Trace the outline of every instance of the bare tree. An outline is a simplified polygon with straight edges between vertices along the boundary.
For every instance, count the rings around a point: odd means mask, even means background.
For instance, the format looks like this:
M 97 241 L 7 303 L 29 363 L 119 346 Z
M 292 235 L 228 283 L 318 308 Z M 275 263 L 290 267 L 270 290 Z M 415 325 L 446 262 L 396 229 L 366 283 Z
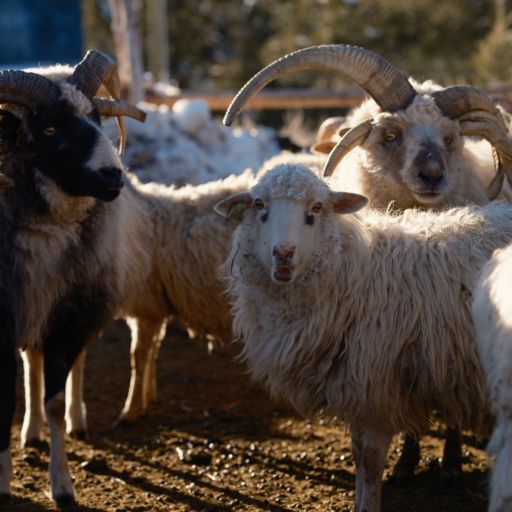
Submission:
M 139 16 L 141 8 L 141 2 L 138 0 L 108 0 L 111 13 L 111 25 L 115 47 L 123 96 L 130 101 L 135 102 L 144 98 L 143 71 L 141 41 L 139 31 Z
M 168 16 L 167 10 L 168 0 L 146 0 L 146 34 L 147 54 L 148 68 L 151 72 L 155 80 L 168 81 L 170 76 L 169 69 L 170 65 L 169 60 L 169 33 L 167 16 Z

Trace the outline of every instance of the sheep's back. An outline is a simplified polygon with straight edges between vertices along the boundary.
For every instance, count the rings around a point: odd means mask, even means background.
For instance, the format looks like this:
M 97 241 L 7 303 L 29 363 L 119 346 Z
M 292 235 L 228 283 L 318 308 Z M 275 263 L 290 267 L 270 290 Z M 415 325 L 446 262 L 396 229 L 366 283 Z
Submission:
M 231 279 L 230 288 L 235 297 L 235 330 L 244 340 L 244 353 L 253 375 L 267 385 L 273 394 L 286 399 L 300 411 L 310 415 L 323 411 L 352 423 L 365 424 L 378 418 L 392 430 L 418 431 L 425 426 L 432 410 L 437 409 L 450 421 L 463 426 L 478 426 L 485 411 L 486 398 L 470 315 L 470 300 L 477 274 L 494 250 L 512 240 L 512 209 L 504 204 L 494 204 L 485 208 L 471 207 L 439 213 L 411 211 L 396 217 L 369 212 L 361 217 L 362 225 L 354 228 L 370 235 L 335 255 L 323 269 L 322 286 L 311 293 L 311 283 L 298 281 L 281 292 L 267 280 L 264 286 L 238 279 Z

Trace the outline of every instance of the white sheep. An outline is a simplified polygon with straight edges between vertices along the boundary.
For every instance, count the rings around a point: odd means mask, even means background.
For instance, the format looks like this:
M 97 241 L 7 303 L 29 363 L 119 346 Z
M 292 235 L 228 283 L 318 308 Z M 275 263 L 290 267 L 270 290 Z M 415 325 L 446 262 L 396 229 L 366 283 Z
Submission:
M 402 215 L 393 216 L 369 210 L 357 215 L 336 215 L 354 212 L 366 204 L 366 197 L 332 190 L 307 167 L 299 165 L 279 165 L 267 173 L 252 189 L 222 201 L 216 208 L 221 214 L 243 219 L 235 234 L 231 254 L 223 267 L 233 300 L 234 330 L 243 343 L 243 355 L 254 378 L 264 383 L 274 397 L 284 398 L 306 416 L 321 413 L 344 420 L 350 428 L 356 465 L 356 509 L 371 512 L 380 510 L 381 480 L 391 437 L 398 432 L 418 433 L 426 428 L 433 411 L 438 411 L 453 425 L 478 429 L 487 410 L 487 398 L 470 315 L 471 294 L 477 275 L 494 250 L 512 241 L 512 207 L 501 202 L 436 212 L 409 210 Z
M 311 148 L 318 154 L 329 154 L 323 170 L 326 175 L 333 175 L 343 190 L 367 195 L 372 207 L 390 211 L 402 211 L 409 208 L 430 208 L 439 209 L 472 203 L 485 204 L 500 193 L 504 173 L 510 174 L 512 148 L 501 113 L 486 95 L 474 88 L 460 86 L 445 89 L 430 81 L 420 83 L 408 79 L 391 64 L 378 55 L 365 49 L 346 45 L 326 45 L 299 50 L 274 61 L 248 81 L 231 103 L 224 120 L 229 125 L 248 100 L 272 80 L 293 72 L 308 69 L 328 71 L 354 81 L 368 92 L 370 97 L 345 118 L 338 117 L 325 120 L 318 130 L 317 142 Z M 450 479 L 459 474 L 461 466 L 460 434 L 449 427 L 442 472 L 443 478 Z M 398 482 L 410 481 L 419 458 L 418 440 L 408 437 L 394 475 Z M 502 161 L 495 176 L 494 156 L 488 141 L 493 145 Z M 512 191 L 506 182 L 500 196 L 512 202 Z M 464 135 L 476 135 L 488 140 L 470 140 Z
M 487 448 L 490 454 L 495 455 L 495 460 L 492 472 L 489 512 L 509 512 L 512 508 L 512 301 L 510 295 L 512 280 L 512 245 L 507 248 L 495 251 L 491 259 L 485 266 L 475 290 L 472 310 L 480 356 L 486 379 L 491 405 L 491 409 L 496 418 L 494 430 Z

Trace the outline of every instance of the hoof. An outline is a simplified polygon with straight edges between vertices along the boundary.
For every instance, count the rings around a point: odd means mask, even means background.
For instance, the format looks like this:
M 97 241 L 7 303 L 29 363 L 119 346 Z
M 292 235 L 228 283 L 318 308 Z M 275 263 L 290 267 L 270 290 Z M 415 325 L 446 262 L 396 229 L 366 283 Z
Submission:
M 68 493 L 57 496 L 55 496 L 54 499 L 56 505 L 58 509 L 61 509 L 76 505 L 75 497 L 71 494 L 66 494 Z
M 22 447 L 25 448 L 33 448 L 41 452 L 48 452 L 49 450 L 49 445 L 47 441 L 37 438 L 32 438 L 34 439 L 29 439 L 24 443 Z
M 70 432 L 69 431 L 69 436 L 74 439 L 82 441 L 84 441 L 88 438 L 86 429 L 80 429 L 78 430 L 74 430 Z

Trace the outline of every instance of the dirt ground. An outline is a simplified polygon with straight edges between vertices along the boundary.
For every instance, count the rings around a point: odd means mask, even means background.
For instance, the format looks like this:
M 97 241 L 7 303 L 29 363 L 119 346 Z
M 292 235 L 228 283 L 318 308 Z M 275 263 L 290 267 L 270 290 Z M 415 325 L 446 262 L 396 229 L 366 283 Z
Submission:
M 320 421 L 310 422 L 300 418 L 285 406 L 273 403 L 261 389 L 250 382 L 243 366 L 234 360 L 238 348 L 233 344 L 208 352 L 208 342 L 188 339 L 177 331 L 170 331 L 162 346 L 158 368 L 159 397 L 147 416 L 133 425 L 112 427 L 124 401 L 129 377 L 129 332 L 119 321 L 105 335 L 90 346 L 86 372 L 86 394 L 90 432 L 88 441 L 68 440 L 67 447 L 79 505 L 69 510 L 91 511 L 343 511 L 352 509 L 354 494 L 354 468 L 349 439 L 342 426 Z M 472 437 L 465 436 L 464 455 L 464 476 L 458 485 L 447 488 L 440 485 L 438 459 L 442 450 L 439 431 L 435 428 L 423 440 L 422 458 L 415 484 L 400 488 L 386 481 L 383 492 L 383 512 L 402 511 L 415 512 L 484 512 L 488 503 L 481 492 L 487 475 L 487 456 Z M 48 452 L 31 449 L 23 451 L 18 448 L 22 410 L 21 377 L 13 445 L 13 499 L 1 509 L 26 512 L 52 510 L 48 489 Z M 399 439 L 395 439 L 389 454 L 386 477 L 399 453 Z

